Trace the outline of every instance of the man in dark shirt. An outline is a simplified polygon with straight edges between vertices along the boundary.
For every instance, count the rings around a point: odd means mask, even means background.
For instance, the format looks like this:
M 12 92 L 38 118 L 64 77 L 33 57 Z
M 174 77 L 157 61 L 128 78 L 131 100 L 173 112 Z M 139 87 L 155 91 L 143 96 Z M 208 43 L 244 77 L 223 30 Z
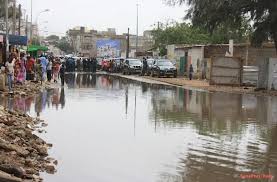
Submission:
M 64 86 L 64 82 L 65 72 L 65 68 L 64 64 L 62 64 L 60 70 L 60 71 L 61 85 Z
M 147 70 L 147 61 L 145 57 L 144 56 L 143 61 L 141 73 L 141 76 L 145 76 L 145 74 Z

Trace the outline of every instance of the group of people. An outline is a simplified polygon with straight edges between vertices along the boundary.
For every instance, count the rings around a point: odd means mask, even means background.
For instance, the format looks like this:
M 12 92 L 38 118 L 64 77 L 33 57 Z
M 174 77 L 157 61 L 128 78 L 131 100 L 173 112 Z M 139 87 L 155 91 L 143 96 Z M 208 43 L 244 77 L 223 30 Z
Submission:
M 93 72 L 95 73 L 97 69 L 97 62 L 96 58 L 90 58 L 88 59 L 83 59 L 82 62 L 83 71 Z M 80 71 L 81 69 L 81 61 L 79 58 L 77 61 L 77 70 Z
M 41 55 L 40 57 L 36 59 L 28 55 L 27 57 L 25 53 L 21 53 L 15 52 L 11 53 L 8 59 L 5 64 L 2 65 L 2 67 L 1 71 L 5 72 L 7 76 L 7 82 L 8 84 L 9 92 L 12 92 L 13 84 L 14 83 L 19 84 L 23 84 L 26 80 L 30 81 L 34 81 L 42 83 L 47 80 L 47 81 L 51 82 L 52 78 L 55 82 L 57 82 L 59 77 L 61 78 L 61 82 L 63 86 L 64 84 L 64 79 L 65 67 L 63 63 L 62 65 L 58 58 L 55 58 L 52 56 Z
M 101 68 L 104 72 L 105 71 L 113 73 L 121 72 L 123 68 L 124 63 L 124 59 L 113 59 L 107 60 L 109 59 L 103 59 L 101 63 Z
M 77 70 L 78 71 L 93 72 L 95 73 L 97 69 L 97 62 L 96 58 L 78 58 L 76 61 L 74 58 L 70 57 L 66 59 L 66 67 L 68 72 L 73 72 Z

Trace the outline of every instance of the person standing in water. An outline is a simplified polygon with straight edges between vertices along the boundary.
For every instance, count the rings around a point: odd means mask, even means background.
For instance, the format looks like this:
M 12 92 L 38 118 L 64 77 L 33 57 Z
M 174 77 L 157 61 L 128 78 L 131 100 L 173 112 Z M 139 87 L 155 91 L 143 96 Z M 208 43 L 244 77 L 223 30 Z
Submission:
M 52 70 L 53 64 L 52 63 L 52 59 L 50 59 L 47 65 L 47 78 L 48 82 L 51 82 L 52 76 Z
M 193 76 L 193 72 L 194 72 L 192 64 L 191 63 L 189 70 L 189 79 L 192 80 Z
M 61 84 L 63 86 L 64 86 L 64 82 L 65 72 L 65 68 L 64 64 L 61 64 L 60 70 L 59 74 L 60 72 Z

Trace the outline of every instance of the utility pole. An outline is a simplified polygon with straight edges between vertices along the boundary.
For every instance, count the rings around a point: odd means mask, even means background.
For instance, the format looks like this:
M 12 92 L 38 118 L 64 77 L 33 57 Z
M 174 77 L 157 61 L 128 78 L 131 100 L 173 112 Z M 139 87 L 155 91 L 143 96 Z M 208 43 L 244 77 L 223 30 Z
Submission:
M 21 4 L 19 4 L 19 20 L 18 31 L 18 35 L 21 35 Z
M 8 17 L 8 0 L 5 0 L 5 16 L 6 30 L 6 60 L 8 60 L 9 54 L 9 32 Z
M 16 29 L 16 0 L 13 0 L 13 23 L 12 34 L 15 35 Z
M 128 28 L 127 41 L 127 46 L 126 55 L 126 59 L 129 58 L 129 36 L 130 38 L 129 33 L 129 28 Z
M 33 32 L 33 18 L 32 20 L 33 15 L 32 17 L 33 11 L 33 0 L 31 0 L 31 20 L 30 33 L 30 41 L 32 45 L 32 40 L 33 34 L 32 36 Z
M 137 30 L 136 35 L 136 56 L 137 58 L 138 48 L 138 23 L 139 19 L 138 10 L 139 4 L 136 4 L 137 8 L 137 27 L 135 28 L 137 28 L 136 32 Z
M 26 23 L 25 32 L 28 39 L 28 15 L 26 15 Z

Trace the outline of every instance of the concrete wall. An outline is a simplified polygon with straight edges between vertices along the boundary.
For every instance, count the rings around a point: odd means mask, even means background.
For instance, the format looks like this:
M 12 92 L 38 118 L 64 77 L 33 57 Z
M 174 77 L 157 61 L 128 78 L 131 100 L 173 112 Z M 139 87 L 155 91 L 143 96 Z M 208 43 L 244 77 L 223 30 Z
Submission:
M 269 90 L 274 89 L 272 90 L 277 90 L 277 58 L 270 58 L 269 61 L 269 72 L 268 87 Z
M 175 45 L 168 45 L 167 48 L 167 58 L 171 60 L 175 59 L 175 54 L 176 56 L 175 51 Z
M 213 58 L 212 60 L 211 69 L 210 84 L 212 85 L 216 84 L 214 85 L 241 85 L 242 65 L 242 64 L 241 60 L 237 58 L 225 57 L 220 57 L 216 58 Z
M 179 61 L 180 59 L 180 58 L 185 56 L 185 49 L 183 48 L 177 48 L 176 45 L 168 45 L 167 48 L 167 58 L 171 60 Z
M 200 71 L 201 65 L 201 63 L 204 58 L 204 47 L 192 47 L 192 48 L 188 50 L 188 64 L 187 71 L 189 68 L 189 66 L 191 63 L 194 69 L 194 72 L 196 72 Z
M 257 86 L 258 80 L 258 76 L 259 70 L 258 66 L 243 66 L 243 68 L 242 81 L 243 85 L 250 86 Z
M 260 48 L 252 47 L 248 47 L 245 45 L 235 45 L 234 48 L 234 57 L 239 57 L 243 61 L 243 65 L 248 66 L 257 66 L 259 60 L 264 59 L 270 57 L 276 57 L 276 51 L 274 47 L 264 47 Z M 204 52 L 205 58 L 220 57 L 226 56 L 225 55 L 227 50 L 228 51 L 229 50 L 229 46 L 227 45 L 208 45 L 210 46 L 205 46 L 205 48 Z

